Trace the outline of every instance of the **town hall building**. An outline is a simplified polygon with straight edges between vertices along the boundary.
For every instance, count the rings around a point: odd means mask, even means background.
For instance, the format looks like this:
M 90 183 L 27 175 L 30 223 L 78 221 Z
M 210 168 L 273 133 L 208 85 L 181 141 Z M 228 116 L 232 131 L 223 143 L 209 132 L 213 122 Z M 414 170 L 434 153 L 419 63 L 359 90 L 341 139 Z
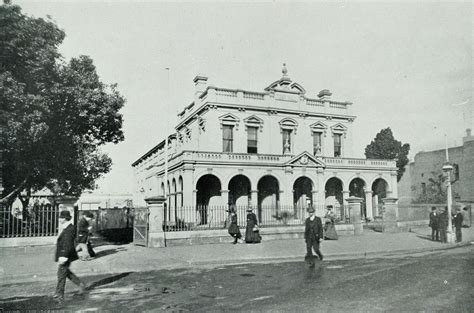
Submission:
M 193 101 L 179 113 L 179 120 L 173 132 L 132 164 L 136 183 L 136 195 L 142 202 L 146 197 L 163 196 L 168 197 L 169 219 L 174 221 L 180 207 L 252 207 L 260 220 L 267 210 L 276 214 L 283 208 L 315 206 L 317 215 L 324 215 L 324 206 L 332 204 L 341 220 L 348 212 L 344 211 L 345 199 L 353 195 L 365 199 L 363 213 L 368 220 L 379 214 L 378 202 L 384 197 L 397 197 L 397 168 L 394 160 L 373 160 L 352 157 L 352 142 L 356 133 L 352 125 L 356 117 L 352 112 L 353 103 L 333 100 L 330 90 L 321 90 L 315 97 L 298 83 L 291 80 L 284 65 L 282 77 L 260 91 L 233 89 L 208 85 L 208 78 L 200 75 L 194 78 L 195 92 Z M 196 218 L 204 225 L 209 218 L 205 210 L 199 212 Z M 167 145 L 169 153 L 164 153 Z

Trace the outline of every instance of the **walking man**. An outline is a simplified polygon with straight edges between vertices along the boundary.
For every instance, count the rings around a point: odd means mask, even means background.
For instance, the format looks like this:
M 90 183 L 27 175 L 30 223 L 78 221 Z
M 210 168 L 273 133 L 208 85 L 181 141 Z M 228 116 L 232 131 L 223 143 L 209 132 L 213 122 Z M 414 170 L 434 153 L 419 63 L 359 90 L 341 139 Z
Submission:
M 64 295 L 66 278 L 70 279 L 74 283 L 81 288 L 81 292 L 85 291 L 86 287 L 76 275 L 71 272 L 69 268 L 72 262 L 78 259 L 78 256 L 76 251 L 74 242 L 76 233 L 75 228 L 71 221 L 71 217 L 70 212 L 66 210 L 67 211 L 61 211 L 59 217 L 59 222 L 62 226 L 62 230 L 57 240 L 56 246 L 55 261 L 58 262 L 58 268 L 57 275 L 58 279 L 56 291 L 53 297 L 57 302 L 62 303 L 64 300 Z
M 437 212 L 436 211 L 436 207 L 432 207 L 432 211 L 429 216 L 429 226 L 431 227 L 432 231 L 432 235 L 431 237 L 433 242 L 436 239 L 437 242 L 439 239 L 439 216 Z
M 92 229 L 90 222 L 93 218 L 93 214 L 87 211 L 81 218 L 78 223 L 78 235 L 76 251 L 80 252 L 79 256 L 82 261 L 87 261 L 94 257 L 95 253 L 92 248 L 89 237 Z
M 307 252 L 305 259 L 310 265 L 311 267 L 315 267 L 314 256 L 312 252 L 313 249 L 321 261 L 323 260 L 323 256 L 320 250 L 320 241 L 323 237 L 323 229 L 321 219 L 315 215 L 315 210 L 311 206 L 308 210 L 309 216 L 305 222 L 305 230 L 304 237 L 306 242 Z
M 462 230 L 463 220 L 463 216 L 461 212 L 460 208 L 458 208 L 456 213 L 453 219 L 453 223 L 455 228 L 456 240 L 456 242 L 461 242 L 462 240 Z

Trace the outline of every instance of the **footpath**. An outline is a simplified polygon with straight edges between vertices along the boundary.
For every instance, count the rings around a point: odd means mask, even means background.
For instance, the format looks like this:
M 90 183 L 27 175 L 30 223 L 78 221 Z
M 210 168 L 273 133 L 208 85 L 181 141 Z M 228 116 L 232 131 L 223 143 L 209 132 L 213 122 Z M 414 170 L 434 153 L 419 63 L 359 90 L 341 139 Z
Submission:
M 229 243 L 159 248 L 147 248 L 130 244 L 117 245 L 111 244 L 101 244 L 94 248 L 97 253 L 97 257 L 90 261 L 75 261 L 71 268 L 78 276 L 94 276 L 98 275 L 198 267 L 214 267 L 220 265 L 303 261 L 306 250 L 304 239 L 295 239 L 264 241 L 259 244 L 231 244 L 233 238 L 229 238 Z M 326 240 L 321 243 L 321 250 L 325 257 L 324 261 L 343 259 L 393 257 L 421 253 L 435 253 L 439 251 L 474 244 L 474 227 L 463 228 L 463 242 L 455 244 L 445 244 L 431 241 L 431 229 L 427 227 L 413 228 L 410 232 L 398 233 L 381 233 L 366 229 L 361 236 L 340 236 L 338 240 Z M 36 246 L 32 247 L 0 248 L 0 287 L 15 283 L 21 283 L 56 280 L 57 265 L 53 260 L 55 246 Z

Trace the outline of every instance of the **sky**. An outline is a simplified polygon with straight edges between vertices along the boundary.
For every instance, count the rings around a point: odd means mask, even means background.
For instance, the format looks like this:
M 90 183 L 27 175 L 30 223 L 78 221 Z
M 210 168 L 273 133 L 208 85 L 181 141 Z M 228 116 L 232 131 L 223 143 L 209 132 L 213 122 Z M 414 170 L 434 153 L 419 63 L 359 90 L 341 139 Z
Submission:
M 418 152 L 444 148 L 446 140 L 449 147 L 461 145 L 466 128 L 474 129 L 473 106 L 473 9 L 471 1 L 307 1 L 217 2 L 111 1 L 14 1 L 27 15 L 44 18 L 48 15 L 67 33 L 60 50 L 65 60 L 82 55 L 91 55 L 103 83 L 118 83 L 118 89 L 127 101 L 122 111 L 125 140 L 117 145 L 107 145 L 103 149 L 113 160 L 112 170 L 98 181 L 99 193 L 131 193 L 134 189 L 132 163 L 162 140 L 177 120 L 176 113 L 192 102 L 194 91 L 193 78 L 198 74 L 209 77 L 208 83 L 220 87 L 260 91 L 282 76 L 282 64 L 286 62 L 290 78 L 305 87 L 308 97 L 315 98 L 321 89 L 330 89 L 334 100 L 353 102 L 352 111 L 357 117 L 354 123 L 354 157 L 364 157 L 364 149 L 381 129 L 390 127 L 396 139 L 411 145 L 410 159 Z

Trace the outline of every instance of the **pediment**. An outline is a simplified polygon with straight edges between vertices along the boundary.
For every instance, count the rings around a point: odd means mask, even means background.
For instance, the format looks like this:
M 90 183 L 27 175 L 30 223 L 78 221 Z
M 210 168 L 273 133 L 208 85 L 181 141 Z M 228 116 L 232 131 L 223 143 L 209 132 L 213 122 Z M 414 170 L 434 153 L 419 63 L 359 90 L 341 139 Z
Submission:
M 240 119 L 233 114 L 232 113 L 228 113 L 226 114 L 219 117 L 219 118 L 221 125 L 230 125 L 238 127 Z
M 319 122 L 316 122 L 310 125 L 310 128 L 314 130 L 323 130 L 327 129 L 327 124 L 326 126 L 323 122 L 317 121 Z
M 263 124 L 263 119 L 262 119 L 255 115 L 251 115 L 253 116 L 250 116 L 244 119 L 244 122 L 247 124 Z
M 331 130 L 334 132 L 345 132 L 347 131 L 347 127 L 340 123 L 337 124 L 331 127 Z
M 324 162 L 311 154 L 306 151 L 302 153 L 292 158 L 292 159 L 285 163 L 285 165 L 297 166 L 312 167 L 321 167 L 325 168 L 326 166 Z

